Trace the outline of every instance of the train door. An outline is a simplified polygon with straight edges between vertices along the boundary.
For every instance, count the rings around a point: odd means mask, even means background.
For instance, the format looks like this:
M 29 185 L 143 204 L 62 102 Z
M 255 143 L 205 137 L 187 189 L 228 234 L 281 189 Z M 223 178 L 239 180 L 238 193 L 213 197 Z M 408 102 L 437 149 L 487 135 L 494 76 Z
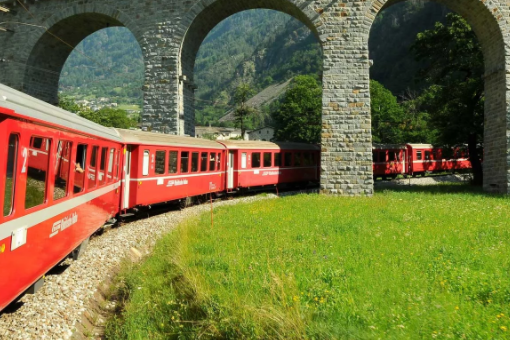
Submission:
M 401 150 L 400 153 L 400 158 L 402 161 L 402 166 L 401 173 L 404 174 L 406 173 L 406 152 L 405 150 Z
M 132 151 L 131 146 L 126 146 L 125 160 L 124 161 L 125 167 L 124 176 L 123 201 L 122 208 L 124 209 L 128 209 L 129 207 L 130 181 L 131 161 L 131 155 Z
M 407 174 L 409 175 L 413 175 L 414 170 L 413 157 L 413 149 L 409 147 L 407 150 L 407 159 L 408 169 Z
M 227 189 L 233 189 L 234 187 L 234 153 L 233 151 L 229 151 L 229 154 L 227 168 Z

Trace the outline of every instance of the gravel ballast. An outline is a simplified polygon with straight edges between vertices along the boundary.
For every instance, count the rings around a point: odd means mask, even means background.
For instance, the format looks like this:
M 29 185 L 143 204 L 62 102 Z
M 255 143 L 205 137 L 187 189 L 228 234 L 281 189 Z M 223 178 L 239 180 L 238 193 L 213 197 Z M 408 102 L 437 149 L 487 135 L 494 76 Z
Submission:
M 67 264 L 71 265 L 61 273 L 50 274 L 46 275 L 44 286 L 34 295 L 24 295 L 20 300 L 21 307 L 14 311 L 10 311 L 0 314 L 0 339 L 4 340 L 31 339 L 68 339 L 72 337 L 78 323 L 89 306 L 89 302 L 101 283 L 106 281 L 127 254 L 131 248 L 142 249 L 150 249 L 161 235 L 174 229 L 179 223 L 187 218 L 209 210 L 211 205 L 206 204 L 177 211 L 173 211 L 137 221 L 114 228 L 100 236 L 92 238 L 85 251 L 78 261 L 67 260 L 58 268 L 63 270 Z M 273 198 L 277 195 L 270 194 L 265 196 L 257 196 L 241 198 L 236 200 L 215 202 L 214 207 Z
M 395 180 L 387 181 L 378 180 L 374 182 L 374 186 L 376 190 L 380 188 L 390 187 L 409 186 L 422 186 L 435 185 L 443 183 L 468 183 L 471 179 L 471 174 L 450 174 L 452 175 L 436 176 L 417 177 L 415 178 L 411 177 L 404 179 L 399 179 Z
M 70 339 L 75 331 L 85 312 L 89 308 L 91 299 L 97 291 L 101 283 L 107 281 L 132 248 L 141 249 L 150 249 L 161 235 L 170 231 L 187 218 L 209 210 L 210 204 L 199 205 L 180 211 L 172 211 L 145 219 L 139 220 L 108 231 L 101 236 L 92 238 L 85 252 L 77 261 L 67 260 L 53 273 L 46 275 L 44 286 L 34 295 L 24 295 L 20 300 L 21 307 L 14 311 L 10 311 L 0 314 L 0 340 L 35 339 Z M 415 178 L 398 180 L 394 181 L 375 181 L 375 188 L 381 188 L 408 185 L 431 185 L 443 182 L 464 182 L 469 180 L 469 176 L 463 175 L 448 175 L 450 176 Z M 251 196 L 228 201 L 215 202 L 213 207 L 276 198 L 275 194 L 269 194 L 264 196 Z

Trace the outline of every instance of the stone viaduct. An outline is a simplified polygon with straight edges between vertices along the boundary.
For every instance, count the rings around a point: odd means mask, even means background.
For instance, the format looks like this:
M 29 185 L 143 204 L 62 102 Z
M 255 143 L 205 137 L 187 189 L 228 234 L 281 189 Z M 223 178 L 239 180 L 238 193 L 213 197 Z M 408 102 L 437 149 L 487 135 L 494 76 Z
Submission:
M 373 191 L 371 160 L 371 135 L 368 40 L 371 26 L 377 13 L 399 0 L 8 0 L 0 0 L 0 5 L 11 10 L 7 13 L 0 12 L 0 26 L 8 30 L 0 32 L 0 82 L 52 103 L 57 103 L 57 91 L 60 72 L 71 51 L 82 39 L 100 29 L 111 26 L 126 26 L 137 39 L 143 51 L 145 70 L 143 122 L 156 130 L 166 133 L 194 135 L 194 78 L 193 71 L 196 54 L 203 40 L 213 27 L 229 16 L 244 10 L 261 8 L 277 10 L 291 15 L 307 25 L 322 44 L 324 60 L 323 87 L 322 192 L 343 195 L 371 195 Z M 510 193 L 510 55 L 510 3 L 506 0 L 436 0 L 465 17 L 475 31 L 482 45 L 485 61 L 485 133 L 484 186 L 486 190 Z

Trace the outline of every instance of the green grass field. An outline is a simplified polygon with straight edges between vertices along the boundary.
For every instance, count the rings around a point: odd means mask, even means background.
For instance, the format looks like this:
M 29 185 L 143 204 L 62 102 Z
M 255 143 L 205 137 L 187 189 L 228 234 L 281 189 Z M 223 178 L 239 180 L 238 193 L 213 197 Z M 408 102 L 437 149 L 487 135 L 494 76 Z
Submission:
M 111 339 L 420 339 L 510 339 L 510 198 L 489 196 L 460 185 L 444 185 L 430 188 L 414 188 L 410 191 L 385 191 L 370 198 L 350 198 L 304 195 L 215 209 L 213 229 L 208 214 L 187 222 L 159 241 L 153 255 L 140 265 L 126 266 L 117 279 L 117 298 L 122 301 L 117 314 L 107 324 L 107 336 Z

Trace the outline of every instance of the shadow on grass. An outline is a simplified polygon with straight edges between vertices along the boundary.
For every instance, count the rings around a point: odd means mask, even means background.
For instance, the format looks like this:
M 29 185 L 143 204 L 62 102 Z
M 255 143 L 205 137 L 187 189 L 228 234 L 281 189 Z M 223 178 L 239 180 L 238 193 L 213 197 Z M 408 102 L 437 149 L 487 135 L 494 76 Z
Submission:
M 432 185 L 415 185 L 380 183 L 375 183 L 374 188 L 376 193 L 387 192 L 397 192 L 420 193 L 434 195 L 459 194 L 480 195 L 478 196 L 492 197 L 507 198 L 508 196 L 503 194 L 486 192 L 482 187 L 471 185 L 467 183 L 440 183 Z

